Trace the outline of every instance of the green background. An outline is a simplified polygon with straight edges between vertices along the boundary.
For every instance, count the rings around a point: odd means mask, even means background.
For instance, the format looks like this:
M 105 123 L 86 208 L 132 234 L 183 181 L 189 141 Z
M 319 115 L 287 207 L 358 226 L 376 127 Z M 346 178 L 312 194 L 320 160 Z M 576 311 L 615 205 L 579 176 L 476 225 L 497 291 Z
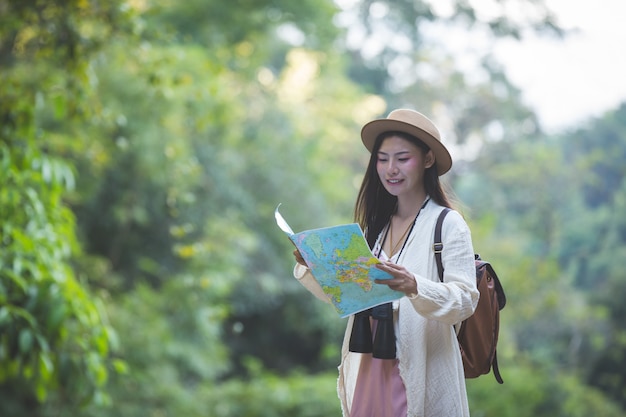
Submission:
M 520 89 L 510 83 L 500 64 L 485 51 L 478 76 L 464 73 L 454 55 L 424 40 L 420 31 L 428 22 L 487 31 L 493 38 L 522 36 L 525 30 L 558 37 L 561 31 L 541 2 L 527 3 L 536 11 L 524 22 L 506 15 L 482 21 L 466 1 L 454 1 L 453 16 L 437 16 L 424 1 L 356 1 L 344 11 L 331 1 L 99 0 L 0 0 L 0 415 L 5 416 L 122 416 L 309 417 L 339 415 L 335 372 L 345 322 L 292 279 L 292 246 L 272 219 L 278 201 L 295 230 L 352 222 L 353 204 L 368 156 L 357 135 L 361 124 L 396 107 L 411 107 L 433 116 L 444 128 L 446 144 L 455 148 L 455 167 L 443 178 L 455 190 L 473 234 L 475 250 L 494 264 L 509 298 L 502 319 L 498 356 L 505 384 L 500 387 L 490 375 L 467 382 L 472 416 L 622 416 L 626 407 L 626 279 L 623 261 L 626 257 L 626 104 L 562 133 L 545 135 L 533 110 L 522 102 Z M 385 41 L 376 56 L 347 41 L 346 15 L 351 17 L 351 28 L 374 40 L 391 30 L 411 46 L 407 49 Z

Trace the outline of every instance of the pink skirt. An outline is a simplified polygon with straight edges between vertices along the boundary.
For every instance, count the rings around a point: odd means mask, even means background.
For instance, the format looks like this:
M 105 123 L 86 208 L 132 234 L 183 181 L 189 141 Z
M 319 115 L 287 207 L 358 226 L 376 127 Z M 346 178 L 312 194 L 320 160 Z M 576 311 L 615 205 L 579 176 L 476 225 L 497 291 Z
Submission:
M 407 417 L 407 410 L 406 389 L 400 376 L 397 359 L 381 359 L 373 358 L 371 354 L 362 354 L 352 405 L 350 411 L 350 417 Z M 371 318 L 372 328 L 372 334 L 375 334 L 377 320 Z

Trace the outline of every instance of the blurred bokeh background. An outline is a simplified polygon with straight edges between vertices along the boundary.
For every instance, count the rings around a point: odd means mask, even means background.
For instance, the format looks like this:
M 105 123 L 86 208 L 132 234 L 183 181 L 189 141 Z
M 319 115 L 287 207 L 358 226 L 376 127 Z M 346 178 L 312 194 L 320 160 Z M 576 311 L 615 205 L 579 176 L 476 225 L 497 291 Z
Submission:
M 616 0 L 588 12 L 588 19 L 572 20 L 564 1 L 484 0 L 228 0 L 0 0 L 0 415 L 4 417 L 180 417 L 327 417 L 341 414 L 335 392 L 339 349 L 345 323 L 330 307 L 317 301 L 292 278 L 292 246 L 273 221 L 276 205 L 296 231 L 352 221 L 353 204 L 368 156 L 359 139 L 360 125 L 399 106 L 418 109 L 436 121 L 456 161 L 444 179 L 455 190 L 473 234 L 475 250 L 494 264 L 509 299 L 503 312 L 498 356 L 505 384 L 500 387 L 490 375 L 467 381 L 473 417 L 623 416 L 626 409 L 626 101 L 618 71 L 625 59 L 610 46 L 624 44 L 624 30 L 599 31 L 598 18 L 615 25 L 624 9 Z M 584 49 L 592 33 L 598 46 Z

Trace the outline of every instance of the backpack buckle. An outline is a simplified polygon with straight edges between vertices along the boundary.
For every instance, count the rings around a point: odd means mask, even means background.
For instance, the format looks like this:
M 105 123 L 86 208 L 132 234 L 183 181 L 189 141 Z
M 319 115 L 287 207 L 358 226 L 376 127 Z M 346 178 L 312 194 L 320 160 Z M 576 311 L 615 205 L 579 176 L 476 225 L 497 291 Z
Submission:
M 434 243 L 433 245 L 433 249 L 434 253 L 441 253 L 443 249 L 443 243 Z

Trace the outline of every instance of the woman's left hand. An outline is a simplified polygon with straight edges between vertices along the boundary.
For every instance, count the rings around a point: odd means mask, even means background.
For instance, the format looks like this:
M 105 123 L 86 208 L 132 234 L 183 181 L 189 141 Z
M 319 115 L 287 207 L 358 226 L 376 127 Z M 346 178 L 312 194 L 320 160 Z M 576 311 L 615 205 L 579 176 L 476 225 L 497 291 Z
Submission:
M 415 296 L 418 292 L 417 283 L 413 274 L 408 271 L 405 267 L 389 262 L 383 262 L 376 265 L 377 268 L 392 275 L 393 279 L 374 280 L 378 284 L 383 284 L 388 285 L 390 289 L 402 292 L 409 296 Z

